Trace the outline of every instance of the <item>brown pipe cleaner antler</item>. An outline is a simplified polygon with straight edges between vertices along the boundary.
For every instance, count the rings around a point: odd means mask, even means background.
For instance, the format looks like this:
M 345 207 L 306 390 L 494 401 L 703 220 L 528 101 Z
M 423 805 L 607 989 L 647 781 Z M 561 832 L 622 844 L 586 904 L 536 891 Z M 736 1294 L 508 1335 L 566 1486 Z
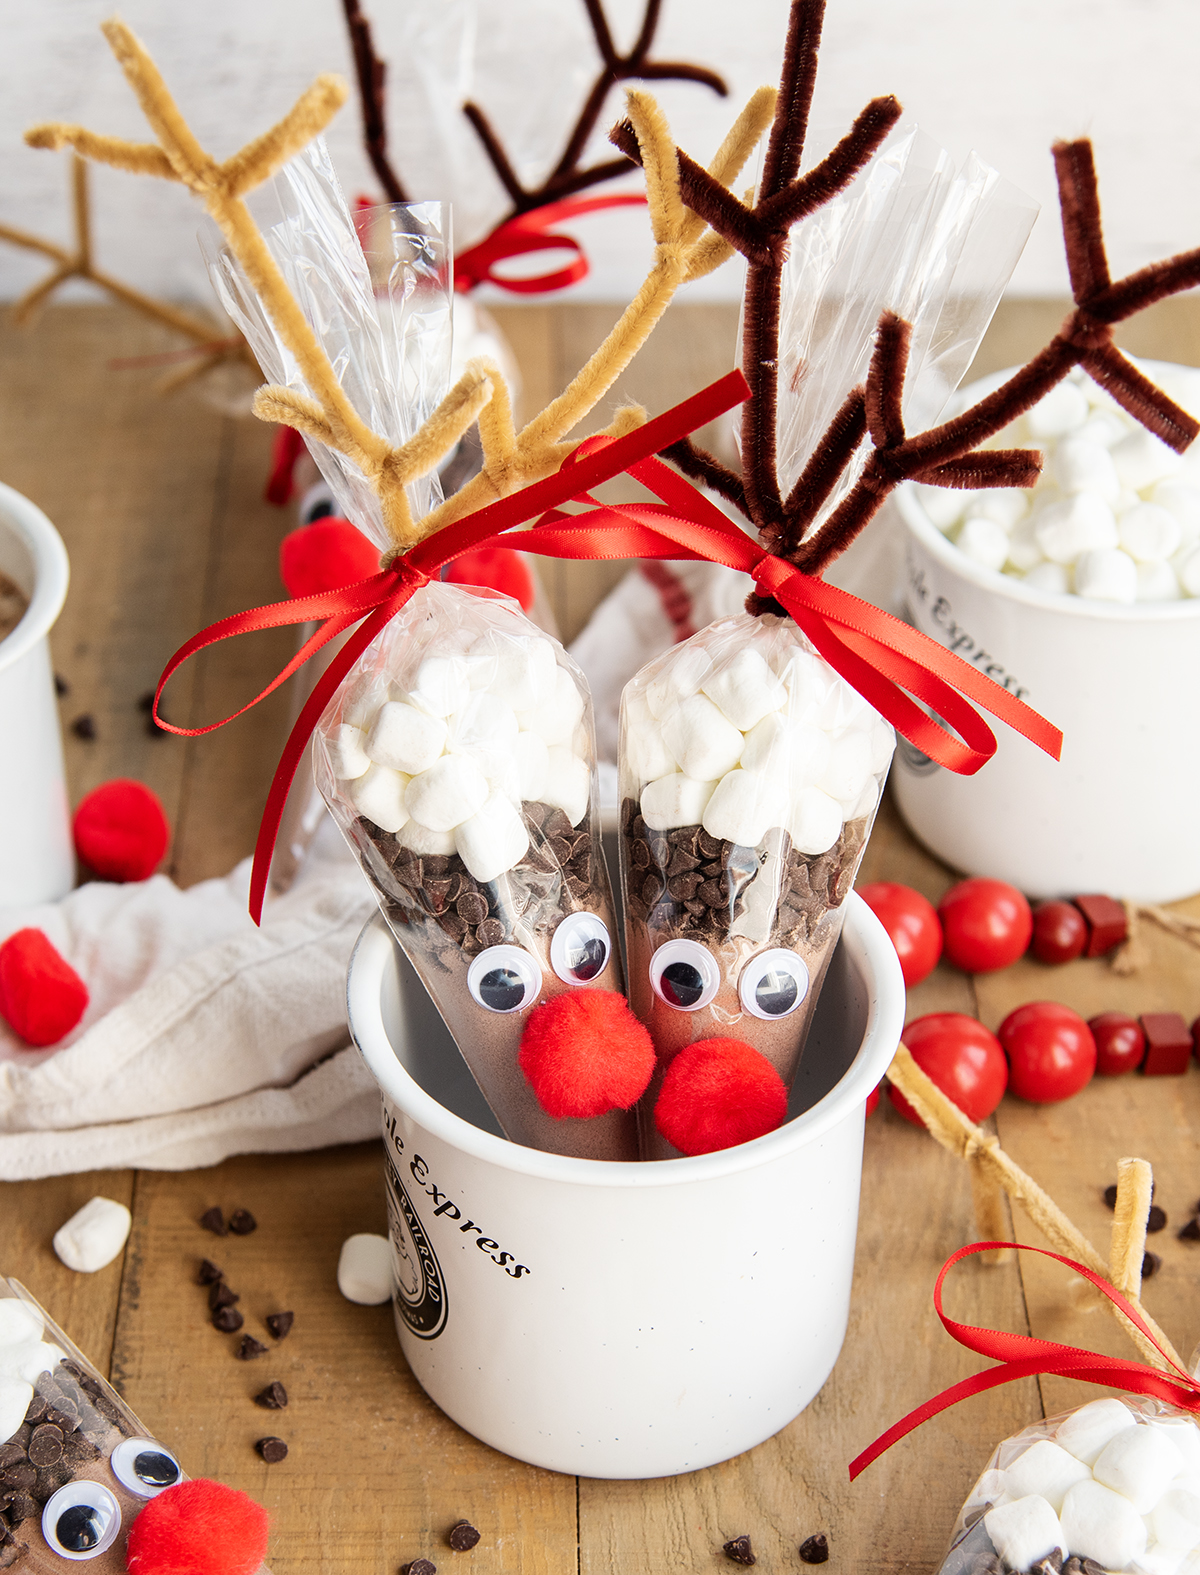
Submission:
M 1136 419 L 1178 451 L 1193 440 L 1200 426 L 1131 365 L 1112 342 L 1111 327 L 1153 302 L 1200 283 L 1200 249 L 1150 266 L 1114 283 L 1108 275 L 1091 147 L 1087 141 L 1056 144 L 1054 151 L 1075 309 L 1051 342 L 998 390 L 954 419 L 909 439 L 900 412 L 912 330 L 892 312 L 881 315 L 866 385 L 850 392 L 785 500 L 776 468 L 776 418 L 781 279 L 790 227 L 844 187 L 872 156 L 900 114 L 894 99 L 876 99 L 861 113 L 848 134 L 822 163 L 797 180 L 814 78 L 825 0 L 793 0 L 783 77 L 757 201 L 752 208 L 717 188 L 682 150 L 678 150 L 682 198 L 748 261 L 741 365 L 752 390 L 742 417 L 743 475 L 739 477 L 690 442 L 674 446 L 667 456 L 735 504 L 755 524 L 764 543 L 806 572 L 819 575 L 848 545 L 903 479 L 956 488 L 1032 486 L 1040 468 L 1040 453 L 978 447 L 1035 404 L 1076 365 L 1082 366 Z M 815 533 L 809 530 L 865 436 L 872 449 L 853 487 Z M 636 158 L 636 143 L 626 122 L 611 135 L 620 150 Z M 751 596 L 751 611 L 779 610 L 776 604 Z
M 383 187 L 389 203 L 407 203 L 409 199 L 388 158 L 387 148 L 385 86 L 387 65 L 375 52 L 369 23 L 356 0 L 343 0 L 343 7 L 351 42 L 362 112 L 364 142 L 368 157 Z

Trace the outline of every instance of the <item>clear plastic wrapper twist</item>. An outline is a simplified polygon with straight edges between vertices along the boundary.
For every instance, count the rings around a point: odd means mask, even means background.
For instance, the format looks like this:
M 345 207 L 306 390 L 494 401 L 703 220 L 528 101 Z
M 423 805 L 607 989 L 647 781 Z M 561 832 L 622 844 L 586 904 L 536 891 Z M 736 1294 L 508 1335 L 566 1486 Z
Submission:
M 896 743 L 893 728 L 819 656 L 789 618 L 743 614 L 713 624 L 648 665 L 626 687 L 622 705 L 620 754 L 621 842 L 630 1006 L 652 1033 L 659 1067 L 641 1106 L 643 1157 L 668 1158 L 676 1153 L 654 1129 L 652 1109 L 666 1069 L 678 1051 L 700 1039 L 737 1038 L 758 1050 L 791 1085 Z
M 1065 1571 L 1069 1575 L 1098 1575 L 1099 1570 L 1134 1575 L 1183 1575 L 1200 1570 L 1200 1428 L 1192 1415 L 1155 1400 L 1122 1396 L 1093 1401 L 1074 1410 L 1039 1421 L 999 1445 L 962 1508 L 939 1575 L 991 1575 Z
M 18 1281 L 0 1278 L 0 1569 L 60 1574 L 71 1563 L 87 1562 L 96 1575 L 126 1571 L 126 1540 L 132 1523 L 152 1497 L 187 1478 L 170 1449 L 158 1442 Z
M 517 1061 L 522 1034 L 533 1007 L 570 989 L 622 990 L 609 883 L 601 852 L 592 707 L 584 676 L 560 645 L 531 623 L 510 599 L 434 581 L 417 591 L 353 668 L 318 724 L 313 747 L 316 782 L 372 884 L 391 930 L 428 989 L 497 1119 L 511 1140 L 549 1151 L 601 1159 L 636 1159 L 635 1117 L 621 1109 L 589 1119 L 555 1119 L 541 1109 Z

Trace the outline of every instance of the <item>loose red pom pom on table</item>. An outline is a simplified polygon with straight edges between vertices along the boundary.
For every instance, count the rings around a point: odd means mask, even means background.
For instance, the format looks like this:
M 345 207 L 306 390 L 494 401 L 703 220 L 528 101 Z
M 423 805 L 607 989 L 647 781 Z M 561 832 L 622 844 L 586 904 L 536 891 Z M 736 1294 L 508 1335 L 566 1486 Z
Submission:
M 146 879 L 165 855 L 171 831 L 160 800 L 146 785 L 134 780 L 117 778 L 101 785 L 85 796 L 76 811 L 73 828 L 75 849 L 81 861 L 103 879 L 121 882 Z
M 286 535 L 280 545 L 279 564 L 281 578 L 290 596 L 301 597 L 352 584 L 376 574 L 379 569 L 379 552 L 359 529 L 343 517 L 327 516 L 307 525 L 301 526 Z
M 243 1493 L 211 1480 L 198 1479 L 178 1483 L 149 1500 L 134 1520 L 128 1536 L 126 1559 L 129 1575 L 254 1575 L 265 1558 L 268 1540 L 268 1512 Z
M 82 979 L 40 930 L 26 927 L 11 934 L 0 947 L 0 1013 L 14 1031 L 32 1047 L 44 1047 L 58 1042 L 79 1023 L 88 1003 L 89 993 Z
M 547 1000 L 532 1011 L 523 1033 L 518 1061 L 540 1105 L 551 1117 L 585 1119 L 632 1106 L 645 1090 L 654 1070 L 655 1052 L 649 1033 L 631 1012 L 623 996 L 611 991 L 576 989 Z
M 456 559 L 446 570 L 445 579 L 449 582 L 469 587 L 474 586 L 486 588 L 499 592 L 516 600 L 525 612 L 529 612 L 534 600 L 534 581 L 529 566 L 519 552 L 513 549 L 500 547 L 467 553 Z
M 741 1041 L 729 1038 L 714 1038 L 695 1042 L 675 1055 L 665 1075 L 654 1113 L 656 1126 L 661 1136 L 687 1156 L 700 1155 L 739 1145 L 764 1135 L 781 1125 L 787 1112 L 787 1090 L 777 1071 L 761 1053 Z

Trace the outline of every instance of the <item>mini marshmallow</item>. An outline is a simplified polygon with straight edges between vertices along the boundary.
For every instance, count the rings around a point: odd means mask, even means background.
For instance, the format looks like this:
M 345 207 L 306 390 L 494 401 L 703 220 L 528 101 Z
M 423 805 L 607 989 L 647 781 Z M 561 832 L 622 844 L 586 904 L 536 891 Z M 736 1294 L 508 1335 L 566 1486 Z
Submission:
M 1200 547 L 1198 547 L 1176 562 L 1176 572 L 1181 586 L 1190 596 L 1200 596 Z
M 52 1244 L 56 1254 L 67 1267 L 78 1272 L 89 1273 L 98 1271 L 113 1261 L 123 1249 L 131 1230 L 131 1215 L 129 1209 L 121 1203 L 97 1195 L 75 1213 L 54 1235 Z
M 1126 435 L 1130 429 L 1129 424 L 1116 411 L 1096 409 L 1090 414 L 1087 421 L 1072 435 L 1101 445 L 1107 449 L 1112 447 Z
M 445 718 L 463 709 L 470 697 L 469 670 L 467 662 L 459 656 L 436 655 L 427 657 L 419 664 L 414 682 L 406 694 L 409 703 L 433 717 Z
M 1091 1479 L 1091 1469 L 1050 1439 L 1040 1439 L 1034 1443 L 1007 1468 L 1004 1474 L 1006 1491 L 1014 1498 L 1040 1493 L 1057 1513 L 1061 1511 L 1065 1494 L 1077 1482 Z
M 1137 579 L 1136 601 L 1141 602 L 1158 602 L 1179 599 L 1182 593 L 1179 581 L 1171 564 L 1167 562 L 1141 562 L 1136 565 Z
M 712 660 L 707 651 L 701 647 L 689 646 L 673 654 L 663 670 L 649 684 L 646 691 L 646 701 L 652 716 L 661 720 L 666 712 L 672 709 L 681 701 L 691 697 L 701 688 L 713 666 Z
M 447 727 L 445 722 L 401 701 L 389 701 L 380 707 L 368 734 L 366 751 L 371 760 L 377 764 L 412 775 L 428 769 L 442 753 L 447 737 Z
M 809 787 L 801 790 L 794 798 L 787 829 L 794 847 L 802 853 L 814 855 L 826 852 L 839 838 L 843 821 L 840 803 L 817 787 Z
M 452 831 L 436 831 L 425 827 L 413 819 L 408 819 L 396 834 L 398 843 L 421 857 L 449 855 L 455 853 L 455 837 Z
M 519 729 L 516 715 L 509 706 L 495 696 L 483 691 L 477 691 L 470 694 L 462 708 L 449 718 L 446 748 L 448 752 L 478 757 L 496 752 L 509 753 L 515 744 Z
M 746 733 L 740 763 L 744 769 L 769 771 L 773 773 L 787 772 L 792 751 L 792 729 L 785 712 L 776 711 L 769 714 Z
M 12 1439 L 22 1425 L 34 1394 L 33 1384 L 19 1379 L 0 1377 L 0 1431 L 6 1440 Z
M 544 789 L 549 765 L 547 747 L 540 735 L 521 731 L 514 742 L 512 753 L 517 770 L 519 794 L 523 800 L 540 800 Z
M 762 655 L 751 647 L 743 647 L 704 682 L 702 691 L 734 727 L 744 732 L 752 728 L 769 713 L 782 707 L 787 702 L 787 692 L 783 684 L 773 673 Z
M 1138 426 L 1112 448 L 1110 452 L 1118 476 L 1123 483 L 1135 491 L 1140 492 L 1179 470 L 1183 462 L 1179 455 L 1146 429 Z
M 518 721 L 522 730 L 538 733 L 548 745 L 569 744 L 576 728 L 584 714 L 584 700 L 568 669 L 556 666 L 555 678 L 549 694 L 538 706 L 524 712 L 518 712 Z
M 1191 1490 L 1200 1493 L 1200 1426 L 1189 1417 L 1163 1416 L 1152 1420 L 1148 1425 L 1165 1434 L 1179 1451 L 1185 1462 L 1185 1471 L 1195 1478 L 1195 1483 L 1191 1484 L 1181 1477 L 1176 1486 L 1191 1485 Z
M 966 518 L 980 518 L 993 521 L 1010 530 L 1028 511 L 1029 505 L 1025 492 L 1016 488 L 990 488 L 970 495 L 966 511 Z
M 367 1233 L 351 1235 L 343 1244 L 339 1257 L 337 1276 L 339 1290 L 346 1299 L 359 1305 L 379 1305 L 389 1300 L 392 1293 L 393 1274 L 390 1244 L 386 1237 Z
M 855 800 L 861 793 L 870 774 L 871 744 L 868 733 L 863 731 L 851 731 L 831 739 L 829 762 L 816 785 L 831 797 L 840 800 Z
M 472 689 L 485 689 L 501 698 L 516 712 L 526 711 L 540 704 L 552 693 L 557 669 L 554 644 L 547 638 L 539 636 L 511 636 L 491 629 L 472 643 L 467 654 L 469 679 Z
M 361 729 L 353 725 L 342 723 L 326 740 L 332 772 L 337 780 L 353 780 L 365 775 L 372 763 L 365 750 L 366 736 Z
M 838 682 L 836 676 L 820 658 L 810 651 L 798 648 L 790 658 L 782 676 L 790 698 L 789 714 L 814 720 Z
M 347 795 L 359 814 L 374 822 L 383 832 L 397 833 L 410 818 L 406 802 L 406 792 L 411 779 L 408 775 L 383 766 L 371 765 L 366 774 L 352 781 L 347 789 Z
M 472 876 L 479 882 L 491 881 L 520 862 L 529 847 L 528 831 L 520 813 L 509 798 L 501 793 L 492 793 L 477 813 L 457 826 L 454 834 L 456 850 Z
M 587 761 L 573 753 L 569 747 L 551 744 L 547 751 L 547 773 L 542 794 L 543 801 L 563 810 L 573 827 L 578 826 L 587 812 L 590 796 L 590 769 Z
M 1118 548 L 1105 548 L 1086 551 L 1079 556 L 1074 569 L 1075 594 L 1081 597 L 1127 604 L 1132 604 L 1137 598 L 1137 570 L 1133 559 Z
M 1157 1541 L 1152 1541 L 1138 1558 L 1137 1568 L 1141 1575 L 1174 1575 L 1188 1557 L 1188 1550 Z M 1190 1570 L 1195 1570 L 1195 1560 L 1188 1560 Z
M 1023 582 L 1038 590 L 1050 594 L 1063 595 L 1071 593 L 1068 571 L 1063 565 L 1051 562 L 1043 562 L 1036 565 L 1023 575 Z
M 794 794 L 804 788 L 815 786 L 825 774 L 830 764 L 832 745 L 829 734 L 810 721 L 791 720 L 788 724 L 788 738 L 789 744 L 788 771 L 789 791 Z
M 1013 528 L 1008 538 L 1008 562 L 1023 574 L 1045 560 L 1036 533 L 1039 515 L 1031 513 L 1019 521 Z
M 696 693 L 662 716 L 662 735 L 665 746 L 685 774 L 697 780 L 715 781 L 738 764 L 744 745 L 742 732 L 728 721 L 714 702 L 704 694 Z
M 896 735 L 894 727 L 877 713 L 872 720 L 869 736 L 871 752 L 870 756 L 869 771 L 875 777 L 889 766 L 896 746 Z
M 1187 1489 L 1172 1487 L 1165 1492 L 1151 1513 L 1151 1521 L 1157 1541 L 1186 1550 L 1200 1544 L 1200 1495 Z
M 915 492 L 930 522 L 942 532 L 947 532 L 962 518 L 967 498 L 962 490 L 920 484 L 916 484 Z
M 850 729 L 866 731 L 877 714 L 874 709 L 855 688 L 834 674 L 834 680 L 824 701 L 813 720 L 822 728 L 832 734 L 838 734 Z
M 956 545 L 965 557 L 985 568 L 999 572 L 1009 557 L 1009 536 L 1004 526 L 993 520 L 972 514 L 965 521 L 956 539 Z
M 853 800 L 840 801 L 844 820 L 848 821 L 862 818 L 871 814 L 879 801 L 880 789 L 874 778 L 869 777 L 859 795 Z
M 409 815 L 421 825 L 432 831 L 449 832 L 475 814 L 489 797 L 488 783 L 481 766 L 469 755 L 446 755 L 437 760 L 429 769 L 412 777 L 406 792 L 406 805 Z
M 1122 1402 L 1113 1397 L 1088 1403 L 1071 1413 L 1060 1425 L 1055 1435 L 1055 1441 L 1077 1459 L 1091 1467 L 1108 1443 L 1120 1432 L 1137 1425 L 1133 1412 Z
M 1034 533 L 1037 544 L 1047 559 L 1065 564 L 1072 563 L 1083 551 L 1116 547 L 1118 540 L 1116 522 L 1112 510 L 1104 500 L 1090 493 L 1083 492 L 1071 495 L 1038 511 Z
M 1055 480 L 1064 495 L 1085 492 L 1097 495 L 1111 506 L 1116 503 L 1121 491 L 1121 483 L 1111 452 L 1101 445 L 1080 437 L 1072 437 L 1060 443 L 1055 450 L 1052 469 Z
M 1083 425 L 1089 414 L 1088 396 L 1080 386 L 1065 380 L 1052 389 L 1026 413 L 1026 424 L 1034 440 L 1061 436 Z
M 2 1297 L 0 1301 L 0 1372 L 4 1371 L 4 1351 L 9 1348 L 41 1340 L 44 1329 L 44 1323 L 41 1317 L 32 1307 L 15 1297 Z
M 1180 478 L 1169 478 L 1156 484 L 1151 493 L 1151 501 L 1171 513 L 1181 530 L 1181 544 L 1188 545 L 1200 539 L 1200 488 Z
M 727 840 L 745 847 L 757 847 L 771 827 L 782 827 L 787 817 L 788 797 L 783 782 L 763 772 L 738 768 L 726 774 L 717 784 L 705 808 L 702 820 L 703 829 L 712 837 Z
M 641 812 L 650 830 L 660 831 L 701 823 L 708 802 L 717 785 L 717 781 L 701 781 L 680 773 L 675 773 L 647 784 L 642 792 L 640 802 Z
M 1181 546 L 1182 534 L 1178 522 L 1168 510 L 1154 503 L 1140 502 L 1118 517 L 1118 534 L 1120 547 L 1138 562 L 1150 562 L 1169 559 Z
M 664 744 L 659 723 L 649 707 L 644 694 L 626 691 L 622 701 L 624 715 L 623 730 L 627 768 L 637 782 L 646 782 L 671 774 L 677 769 L 677 763 Z
M 1008 1569 L 1016 1571 L 1027 1571 L 1033 1563 L 1058 1549 L 1065 1550 L 1066 1546 L 1058 1517 L 1049 1503 L 1039 1495 L 1030 1495 L 993 1509 L 984 1516 L 985 1529 L 994 1547 Z
M 1145 1522 L 1129 1500 L 1096 1481 L 1082 1481 L 1070 1488 L 1065 1497 L 1061 1514 L 1061 1527 L 1069 1555 L 1093 1559 L 1108 1571 L 1121 1571 L 1141 1555 L 1148 1540 Z
M 1105 1447 L 1091 1467 L 1096 1481 L 1123 1495 L 1142 1516 L 1152 1510 L 1169 1482 L 1184 1469 L 1183 1457 L 1168 1435 L 1160 1430 L 1146 1425 L 1120 1431 Z

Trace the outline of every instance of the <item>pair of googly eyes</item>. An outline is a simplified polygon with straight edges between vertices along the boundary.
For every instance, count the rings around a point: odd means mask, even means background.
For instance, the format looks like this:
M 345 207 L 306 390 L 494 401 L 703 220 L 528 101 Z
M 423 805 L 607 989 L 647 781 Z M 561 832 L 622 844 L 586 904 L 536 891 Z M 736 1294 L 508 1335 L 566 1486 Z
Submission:
M 111 1547 L 121 1529 L 121 1510 L 115 1495 L 101 1482 L 79 1479 L 57 1490 L 46 1503 L 42 1515 L 42 1533 L 49 1550 L 66 1560 L 81 1561 L 98 1557 Z M 181 1469 L 174 1457 L 160 1443 L 143 1437 L 123 1440 L 112 1453 L 109 1463 L 119 1483 L 137 1498 L 149 1499 L 183 1479 Z
M 473 959 L 468 969 L 467 985 L 473 1000 L 489 1011 L 503 1013 L 518 1012 L 536 1001 L 542 985 L 541 969 L 533 957 L 521 947 L 510 945 L 489 947 Z M 601 919 L 591 913 L 579 912 L 565 917 L 555 930 L 550 947 L 550 963 L 557 977 L 567 984 L 575 986 L 589 983 L 603 972 L 611 957 L 612 945 L 608 929 Z
M 654 952 L 649 969 L 652 990 L 665 1005 L 680 1011 L 698 1011 L 713 1002 L 722 978 L 716 961 L 710 952 L 696 941 L 678 939 L 666 942 Z M 769 1021 L 781 1019 L 797 1009 L 808 993 L 809 973 L 803 960 L 794 952 L 775 947 L 754 956 L 743 970 L 739 982 L 739 996 L 743 1010 L 756 1018 Z

